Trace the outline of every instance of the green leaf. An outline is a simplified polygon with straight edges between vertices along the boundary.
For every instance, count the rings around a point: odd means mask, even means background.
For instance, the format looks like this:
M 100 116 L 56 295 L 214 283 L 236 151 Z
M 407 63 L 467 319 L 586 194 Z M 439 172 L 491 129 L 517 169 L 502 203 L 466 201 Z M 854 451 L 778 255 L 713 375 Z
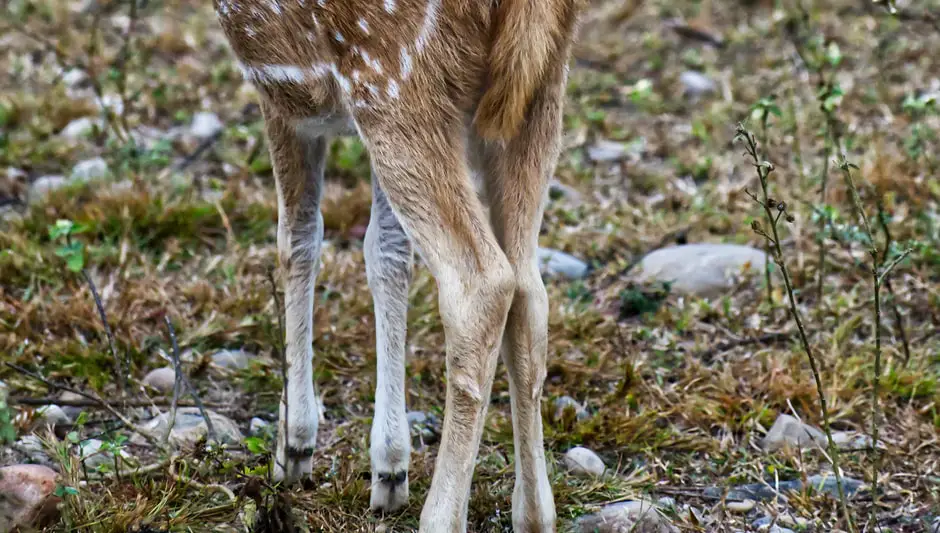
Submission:
M 73 443 L 78 443 L 79 441 L 79 435 L 77 431 L 70 431 L 66 436 L 66 440 Z
M 244 442 L 247 448 L 251 453 L 256 454 L 263 454 L 267 452 L 267 448 L 266 447 L 263 439 L 259 437 L 249 437 L 244 440 Z
M 63 219 L 58 219 L 55 224 L 49 228 L 49 236 L 51 240 L 55 240 L 59 238 L 70 234 L 73 230 L 74 224 L 71 220 Z
M 84 265 L 84 258 L 82 254 L 78 253 L 77 254 L 71 255 L 67 258 L 67 266 L 70 271 L 75 272 L 79 272 L 83 269 Z
M 73 487 L 61 485 L 58 485 L 55 490 L 54 494 L 59 497 L 63 497 L 67 495 L 78 495 L 79 493 L 77 489 Z

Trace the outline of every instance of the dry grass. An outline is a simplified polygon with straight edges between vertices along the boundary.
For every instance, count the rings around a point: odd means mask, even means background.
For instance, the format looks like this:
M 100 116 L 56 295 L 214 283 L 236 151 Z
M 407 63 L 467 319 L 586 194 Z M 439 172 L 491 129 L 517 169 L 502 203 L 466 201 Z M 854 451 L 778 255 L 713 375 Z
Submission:
M 940 191 L 936 171 L 938 113 L 915 116 L 903 107 L 906 96 L 938 91 L 940 32 L 916 13 L 940 12 L 936 0 L 905 7 L 908 19 L 897 21 L 865 2 L 818 2 L 804 23 L 794 2 L 635 2 L 629 6 L 598 0 L 591 3 L 572 65 L 565 145 L 557 180 L 581 192 L 581 200 L 555 199 L 547 210 L 541 243 L 593 261 L 599 268 L 584 282 L 550 281 L 551 335 L 547 396 L 570 395 L 587 404 L 593 415 L 583 422 L 545 409 L 546 443 L 554 463 L 572 444 L 598 451 L 617 473 L 598 480 L 577 480 L 555 467 L 551 478 L 563 522 L 610 500 L 669 495 L 708 512 L 711 522 L 676 516 L 684 531 L 734 531 L 751 526 L 702 493 L 702 488 L 798 478 L 827 468 L 819 452 L 764 454 L 756 444 L 779 413 L 795 412 L 811 424 L 822 425 L 812 376 L 795 338 L 716 349 L 739 339 L 795 330 L 778 289 L 772 321 L 763 288 L 746 285 L 710 302 L 671 294 L 651 313 L 623 317 L 619 306 L 628 282 L 617 272 L 678 229 L 688 242 L 763 243 L 749 226 L 760 214 L 743 190 L 758 185 L 734 138 L 734 126 L 760 98 L 775 93 L 782 115 L 770 119 L 765 154 L 777 166 L 771 195 L 786 200 L 796 219 L 782 242 L 821 369 L 834 429 L 868 430 L 873 356 L 870 274 L 864 269 L 866 246 L 850 240 L 852 227 L 829 238 L 823 299 L 816 300 L 818 192 L 825 118 L 818 108 L 814 74 L 804 69 L 791 37 L 822 35 L 837 44 L 842 58 L 835 77 L 845 92 L 838 113 L 846 156 L 861 168 L 856 177 L 869 214 L 884 204 L 895 243 L 915 239 L 926 244 L 892 272 L 894 302 L 902 312 L 912 354 L 906 366 L 893 313 L 884 312 L 881 439 L 885 442 L 877 515 L 884 531 L 922 532 L 940 507 L 940 334 Z M 204 354 L 223 347 L 243 348 L 259 355 L 251 368 L 223 380 L 198 363 L 191 374 L 203 398 L 246 428 L 251 416 L 273 417 L 281 378 L 273 357 L 278 325 L 266 275 L 275 258 L 276 203 L 254 92 L 238 75 L 207 2 L 152 1 L 137 15 L 128 58 L 110 77 L 108 65 L 121 54 L 128 17 L 127 4 L 30 0 L 5 4 L 0 90 L 0 166 L 22 170 L 0 180 L 0 194 L 10 214 L 0 226 L 0 358 L 78 387 L 114 395 L 113 363 L 88 286 L 57 257 L 47 229 L 61 218 L 84 225 L 85 266 L 101 293 L 120 352 L 130 356 L 135 379 L 169 361 L 163 316 L 173 319 L 182 349 Z M 327 236 L 316 301 L 316 379 L 327 409 L 311 489 L 274 494 L 261 484 L 265 455 L 241 449 L 209 454 L 191 452 L 178 459 L 175 480 L 164 467 L 145 475 L 82 483 L 86 474 L 62 456 L 64 478 L 81 496 L 67 495 L 58 531 L 235 530 L 257 501 L 269 524 L 293 517 L 311 531 L 372 531 L 380 521 L 396 532 L 415 527 L 432 469 L 435 447 L 416 453 L 412 462 L 412 504 L 398 516 L 368 518 L 368 437 L 374 386 L 374 330 L 362 259 L 361 231 L 368 218 L 368 165 L 359 143 L 343 139 L 334 146 L 324 211 Z M 512 476 L 508 386 L 500 369 L 477 467 L 470 512 L 472 532 L 509 531 Z M 409 320 L 408 409 L 440 412 L 444 395 L 443 335 L 432 277 L 419 268 L 412 287 Z M 71 119 L 97 114 L 93 89 L 66 91 L 52 45 L 71 63 L 96 69 L 105 95 L 125 91 L 124 118 L 115 129 L 73 142 L 56 135 Z M 204 108 L 218 114 L 227 125 L 222 137 L 182 171 L 164 172 L 198 147 L 187 134 L 143 149 L 120 142 L 122 129 L 186 130 L 192 115 Z M 68 174 L 74 162 L 101 155 L 114 174 L 104 184 L 78 185 L 27 207 L 28 182 L 45 174 Z M 817 531 L 845 529 L 834 501 L 818 495 L 791 495 L 790 507 Z M 637 143 L 623 162 L 592 164 L 585 149 L 599 138 Z M 699 68 L 717 83 L 717 91 L 694 102 L 682 95 L 679 72 Z M 827 200 L 847 226 L 853 220 L 849 195 L 831 164 Z M 863 449 L 841 455 L 846 476 L 869 481 L 872 455 Z M 43 396 L 45 387 L 0 366 L 13 397 Z M 718 49 L 664 23 L 680 16 L 726 44 Z M 81 431 L 85 436 L 115 427 L 106 413 L 94 411 Z M 870 496 L 850 501 L 855 522 L 869 532 Z M 184 480 L 227 485 L 240 496 L 236 503 Z M 28 431 L 31 410 L 18 406 L 17 430 Z M 127 444 L 145 463 L 158 458 Z

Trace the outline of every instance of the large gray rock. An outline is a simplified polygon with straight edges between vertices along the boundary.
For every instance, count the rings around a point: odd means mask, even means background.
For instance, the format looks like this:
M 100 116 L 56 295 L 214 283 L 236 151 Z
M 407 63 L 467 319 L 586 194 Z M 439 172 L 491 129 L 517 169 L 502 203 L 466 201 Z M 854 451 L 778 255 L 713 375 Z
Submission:
M 39 465 L 13 465 L 0 468 L 0 532 L 5 533 L 18 526 L 29 529 L 38 526 L 56 513 L 55 505 L 57 498 L 53 495 L 57 484 L 57 473 L 47 467 Z
M 202 438 L 207 436 L 207 426 L 197 407 L 186 407 L 177 409 L 175 422 L 171 431 L 169 441 L 171 445 L 178 447 L 192 447 Z M 218 439 L 224 444 L 239 444 L 244 440 L 244 436 L 239 429 L 236 423 L 229 418 L 207 409 L 207 413 L 211 420 Z M 143 429 L 160 440 L 168 428 L 169 413 L 165 412 L 142 425 Z M 147 441 L 143 436 L 135 434 L 131 439 L 131 444 L 146 445 Z
M 544 248 L 539 248 L 537 252 L 540 270 L 545 277 L 560 277 L 573 280 L 582 278 L 586 276 L 589 270 L 588 264 L 581 260 L 569 254 L 556 250 Z
M 600 476 L 604 474 L 606 467 L 602 459 L 596 453 L 589 449 L 580 446 L 569 449 L 564 456 L 564 464 L 569 472 L 576 475 L 587 476 Z
M 608 505 L 596 513 L 583 516 L 576 521 L 575 531 L 579 533 L 674 533 L 678 531 L 659 511 L 655 504 L 645 501 L 631 501 Z
M 742 275 L 763 274 L 766 255 L 763 251 L 742 245 L 701 243 L 676 246 L 656 250 L 645 256 L 635 270 L 633 277 L 640 282 L 670 282 L 672 290 L 676 293 L 706 297 L 717 296 L 731 288 Z

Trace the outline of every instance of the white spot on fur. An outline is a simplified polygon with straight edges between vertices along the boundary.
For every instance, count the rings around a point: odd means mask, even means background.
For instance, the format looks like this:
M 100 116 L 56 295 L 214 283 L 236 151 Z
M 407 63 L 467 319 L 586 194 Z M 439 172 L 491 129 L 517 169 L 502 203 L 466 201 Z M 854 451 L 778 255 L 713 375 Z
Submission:
M 371 57 L 368 52 L 357 47 L 356 47 L 355 51 L 363 58 L 364 62 L 370 66 L 377 74 L 383 74 L 383 69 L 381 63 L 379 60 Z
M 384 0 L 384 7 L 386 12 L 390 14 L 394 13 L 396 9 L 396 0 Z
M 412 58 L 410 54 L 407 49 L 403 47 L 400 52 L 400 65 L 401 77 L 403 80 L 409 78 L 412 68 Z
M 357 82 L 359 82 L 361 77 L 361 75 L 360 71 L 356 70 L 354 70 L 352 74 L 352 79 Z
M 326 4 L 326 0 L 318 0 L 317 5 L 322 8 L 323 6 L 324 8 Z
M 427 45 L 433 32 L 436 28 L 438 12 L 442 0 L 430 0 L 427 5 L 426 11 L 423 23 L 415 44 L 417 53 L 421 53 Z
M 334 77 L 334 78 L 340 86 L 343 91 L 348 94 L 351 92 L 352 86 L 350 80 L 339 71 L 335 64 L 330 64 L 330 70 Z
M 367 21 L 363 18 L 359 18 L 358 24 L 360 28 L 365 34 L 369 34 L 369 25 Z
M 339 32 L 335 32 L 334 37 L 336 41 L 341 42 L 339 43 L 345 42 L 345 39 L 343 35 Z
M 372 96 L 377 98 L 379 96 L 379 92 L 378 89 L 374 84 L 370 83 L 366 83 L 366 86 Z
M 282 11 L 280 6 L 279 5 L 277 0 L 270 0 L 269 5 L 270 9 L 276 14 L 278 15 L 282 14 Z
M 398 83 L 394 80 L 389 80 L 386 90 L 388 97 L 392 99 L 398 99 L 400 93 L 400 89 Z
M 298 83 L 302 82 L 307 78 L 322 78 L 330 72 L 329 66 L 322 64 L 315 65 L 310 68 L 303 68 L 291 65 L 273 65 L 250 66 L 239 63 L 239 66 L 246 80 L 262 83 L 281 82 L 285 82 Z

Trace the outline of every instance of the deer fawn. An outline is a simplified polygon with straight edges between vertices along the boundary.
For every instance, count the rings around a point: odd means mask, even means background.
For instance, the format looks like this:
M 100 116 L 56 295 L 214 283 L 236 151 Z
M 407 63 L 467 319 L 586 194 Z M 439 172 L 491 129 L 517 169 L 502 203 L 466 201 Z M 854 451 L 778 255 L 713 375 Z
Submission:
M 277 245 L 285 282 L 288 381 L 282 396 L 274 476 L 289 483 L 309 474 L 319 424 L 312 375 L 313 302 L 323 229 L 319 206 L 328 142 L 333 135 L 358 134 L 371 156 L 373 193 L 371 216 L 364 243 L 367 277 L 374 301 L 377 354 L 376 408 L 371 434 L 372 508 L 391 512 L 407 502 L 410 438 L 405 409 L 405 347 L 407 306 L 414 245 L 436 279 L 446 340 L 447 389 L 443 433 L 430 490 L 421 517 L 421 533 L 465 532 L 471 481 L 499 351 L 509 371 L 516 474 L 511 514 L 515 532 L 555 531 L 555 511 L 545 461 L 539 400 L 546 372 L 548 300 L 535 257 L 548 180 L 558 159 L 567 62 L 580 0 L 214 0 L 218 18 L 245 75 L 259 90 L 277 188 L 279 213 Z M 490 211 L 488 223 L 471 174 L 479 175 Z

